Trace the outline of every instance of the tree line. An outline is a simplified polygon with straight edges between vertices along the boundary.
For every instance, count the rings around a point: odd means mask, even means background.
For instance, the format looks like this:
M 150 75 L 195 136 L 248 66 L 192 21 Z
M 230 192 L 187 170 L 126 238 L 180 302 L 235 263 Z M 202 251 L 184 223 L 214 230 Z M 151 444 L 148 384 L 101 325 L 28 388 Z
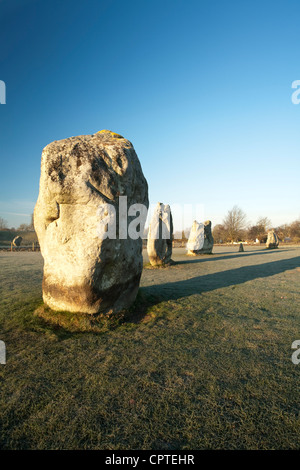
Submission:
M 276 232 L 281 242 L 282 241 L 291 241 L 295 243 L 300 243 L 300 220 L 297 220 L 289 224 L 285 224 L 277 227 L 273 227 L 269 217 L 260 217 L 254 225 L 247 222 L 247 217 L 244 211 L 239 206 L 234 206 L 227 214 L 224 218 L 221 224 L 216 225 L 213 230 L 213 236 L 216 243 L 229 243 L 242 241 L 255 242 L 266 242 L 268 231 L 272 229 Z
M 296 220 L 289 224 L 284 224 L 277 227 L 272 227 L 272 223 L 268 217 L 260 217 L 254 226 L 247 221 L 247 217 L 244 211 L 236 205 L 228 211 L 221 224 L 215 225 L 213 229 L 213 236 L 216 243 L 228 243 L 243 241 L 256 242 L 254 241 L 265 242 L 267 238 L 267 233 L 270 229 L 274 229 L 281 241 L 289 240 L 295 243 L 300 243 L 300 219 Z M 32 213 L 30 225 L 23 223 L 17 228 L 8 228 L 7 222 L 2 218 L 0 216 L 0 230 L 30 231 L 34 231 L 33 215 Z M 181 237 L 183 241 L 188 239 L 190 229 L 185 229 Z M 176 238 L 181 238 L 177 236 Z
M 20 231 L 34 231 L 34 225 L 33 218 L 33 214 L 31 214 L 31 222 L 28 224 L 24 223 L 20 224 L 17 228 L 13 227 L 9 228 L 8 225 L 7 221 L 4 218 L 0 217 L 0 230 Z
M 277 227 L 272 226 L 271 220 L 267 217 L 259 217 L 256 223 L 252 224 L 248 222 L 246 213 L 239 207 L 236 204 L 232 209 L 228 211 L 221 224 L 214 225 L 212 232 L 215 243 L 251 242 L 258 242 L 265 243 L 267 239 L 267 235 L 268 231 L 273 229 L 277 234 L 280 241 L 290 241 L 296 243 L 300 243 L 300 219 L 288 224 L 284 224 Z M 177 239 L 181 238 L 182 241 L 187 241 L 190 231 L 190 227 L 181 232 L 181 236 L 179 236 L 179 232 L 176 232 L 176 237 Z

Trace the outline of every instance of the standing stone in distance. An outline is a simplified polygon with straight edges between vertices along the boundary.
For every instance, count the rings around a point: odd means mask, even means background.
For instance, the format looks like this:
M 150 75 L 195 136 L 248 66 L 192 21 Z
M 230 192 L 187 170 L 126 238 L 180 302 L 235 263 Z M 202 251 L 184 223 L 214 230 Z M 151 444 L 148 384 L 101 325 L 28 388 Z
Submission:
M 204 225 L 201 223 L 199 223 L 195 220 L 192 225 L 189 237 L 187 244 L 187 251 L 188 249 L 187 255 L 194 256 L 198 255 L 202 249 L 204 245 Z
M 172 215 L 169 205 L 165 205 L 161 203 L 157 203 L 157 205 L 150 223 L 149 227 L 147 245 L 147 251 L 150 263 L 154 266 L 168 265 L 173 263 L 171 259 L 172 253 L 173 226 Z
M 135 239 L 118 237 L 119 196 L 126 196 L 128 209 L 131 205 L 138 203 L 148 207 L 148 186 L 138 158 L 132 144 L 120 135 L 107 131 L 102 131 L 92 135 L 84 135 L 53 142 L 45 147 L 42 154 L 40 186 L 39 196 L 34 213 L 34 222 L 44 260 L 43 295 L 44 301 L 52 310 L 88 313 L 114 313 L 130 306 L 136 298 L 143 266 L 142 251 L 142 238 Z M 102 227 L 108 228 L 116 223 L 116 239 L 99 237 L 99 227 L 102 219 Z M 125 229 L 135 217 L 127 217 L 125 212 Z
M 13 246 L 18 247 L 20 247 L 22 241 L 22 237 L 20 236 L 18 236 L 14 238 L 12 242 Z
M 211 226 L 212 224 L 210 220 L 208 220 L 204 222 L 204 241 L 203 248 L 199 250 L 199 253 L 197 254 L 212 254 L 213 247 L 214 243 L 214 240 L 212 234 Z
M 266 248 L 269 249 L 273 249 L 278 248 L 279 242 L 278 236 L 274 230 L 272 230 L 268 232 L 268 236 L 266 244 Z

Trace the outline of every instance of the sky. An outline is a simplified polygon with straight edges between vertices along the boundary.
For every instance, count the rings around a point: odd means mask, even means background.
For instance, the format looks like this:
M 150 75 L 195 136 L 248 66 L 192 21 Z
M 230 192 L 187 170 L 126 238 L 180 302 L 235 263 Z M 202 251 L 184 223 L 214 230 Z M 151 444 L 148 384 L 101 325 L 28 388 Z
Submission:
M 0 79 L 6 83 L 6 104 L 0 104 L 0 215 L 13 227 L 28 223 L 38 196 L 41 153 L 43 148 L 52 141 L 108 129 L 123 135 L 133 143 L 149 185 L 150 203 L 200 205 L 203 209 L 203 220 L 210 219 L 214 225 L 221 223 L 228 210 L 237 204 L 246 213 L 249 223 L 254 224 L 259 217 L 267 216 L 275 227 L 300 218 L 299 156 L 300 152 L 300 104 L 292 103 L 292 83 L 300 78 L 300 4 L 298 0 L 244 0 L 150 0 L 97 0 L 0 0 Z

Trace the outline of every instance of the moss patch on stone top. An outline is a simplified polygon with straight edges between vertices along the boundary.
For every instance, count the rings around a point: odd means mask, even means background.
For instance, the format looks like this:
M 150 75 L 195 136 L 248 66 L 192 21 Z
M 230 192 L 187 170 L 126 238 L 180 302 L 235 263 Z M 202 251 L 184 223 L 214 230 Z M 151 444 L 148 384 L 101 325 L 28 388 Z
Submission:
M 96 132 L 99 133 L 107 133 L 111 135 L 112 137 L 120 139 L 124 139 L 124 137 L 119 134 L 116 133 L 109 130 L 103 130 Z

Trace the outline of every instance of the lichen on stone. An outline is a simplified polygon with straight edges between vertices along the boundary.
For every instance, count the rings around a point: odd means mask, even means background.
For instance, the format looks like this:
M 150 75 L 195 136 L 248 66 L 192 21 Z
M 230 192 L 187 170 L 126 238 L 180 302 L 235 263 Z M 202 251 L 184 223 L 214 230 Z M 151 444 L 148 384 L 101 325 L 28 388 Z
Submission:
M 112 137 L 120 139 L 124 139 L 123 135 L 122 137 L 121 135 L 109 130 L 103 130 L 96 132 L 99 133 L 107 133 L 111 135 Z

